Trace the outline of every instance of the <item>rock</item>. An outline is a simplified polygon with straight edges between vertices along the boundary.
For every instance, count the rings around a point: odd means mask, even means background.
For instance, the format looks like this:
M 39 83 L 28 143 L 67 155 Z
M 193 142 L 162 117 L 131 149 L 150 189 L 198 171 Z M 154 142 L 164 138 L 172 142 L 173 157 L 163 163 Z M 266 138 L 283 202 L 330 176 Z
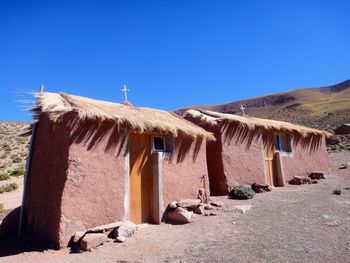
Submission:
M 214 208 L 214 207 L 208 204 L 205 204 L 204 207 L 205 210 L 213 210 Z
M 210 210 L 206 210 L 204 213 L 205 216 L 214 216 L 218 215 L 218 212 L 216 211 Z
M 317 184 L 318 182 L 318 180 L 314 179 L 310 181 L 309 184 Z
M 120 221 L 116 222 L 114 222 L 109 224 L 103 225 L 88 229 L 86 232 L 87 233 L 104 233 L 108 236 L 110 233 L 114 231 L 114 229 L 119 227 L 124 223 Z
M 250 205 L 236 205 L 238 206 L 234 206 L 234 210 L 235 212 L 239 212 L 239 213 L 243 214 L 247 211 L 251 209 L 252 206 Z
M 90 251 L 95 248 L 104 243 L 108 240 L 108 238 L 105 234 L 99 233 L 88 233 L 90 234 L 86 234 L 80 241 L 80 248 L 85 251 Z
M 312 172 L 309 176 L 310 178 L 314 180 L 314 179 L 316 180 L 325 179 L 324 173 L 322 172 L 314 171 L 316 172 Z
M 127 237 L 121 236 L 120 236 L 116 238 L 116 241 L 119 243 L 121 243 L 125 242 L 126 238 Z
M 183 224 L 190 223 L 194 221 L 193 214 L 193 212 L 188 211 L 185 209 L 181 207 L 177 207 L 176 209 L 172 209 L 167 212 L 165 216 L 165 220 L 167 223 L 176 224 Z
M 294 185 L 299 185 L 308 183 L 312 180 L 308 177 L 298 176 L 294 176 L 294 178 L 289 181 L 289 184 Z
M 218 213 L 217 211 L 210 211 L 209 215 L 211 216 L 215 216 L 219 214 Z
M 213 201 L 209 203 L 212 204 L 210 205 L 217 207 L 222 207 L 224 205 L 222 201 Z
M 350 163 L 344 163 L 340 165 L 339 169 L 345 169 L 349 167 L 350 165 Z
M 200 215 L 204 215 L 204 207 L 201 205 L 199 205 L 193 209 L 193 212 Z
M 136 225 L 130 221 L 126 221 L 118 228 L 117 229 L 117 233 L 116 237 L 122 237 L 120 236 L 126 237 L 130 237 L 134 235 L 136 233 L 137 229 L 137 225 Z
M 173 209 L 177 208 L 177 202 L 175 201 L 171 202 L 170 202 L 168 206 L 168 207 Z
M 180 200 L 177 204 L 177 206 L 184 208 L 186 208 L 192 210 L 198 205 L 201 204 L 201 200 L 199 199 L 183 199 L 185 200 Z
M 75 243 L 78 243 L 81 238 L 85 235 L 85 232 L 81 231 L 77 231 L 77 233 L 76 231 L 73 238 L 73 242 Z
M 259 193 L 268 192 L 266 191 L 271 191 L 272 189 L 272 187 L 270 185 L 264 184 L 253 183 L 251 187 L 254 191 L 254 192 Z
M 208 201 L 207 195 L 205 190 L 204 188 L 200 188 L 198 191 L 198 199 L 200 199 L 202 203 L 204 203 Z

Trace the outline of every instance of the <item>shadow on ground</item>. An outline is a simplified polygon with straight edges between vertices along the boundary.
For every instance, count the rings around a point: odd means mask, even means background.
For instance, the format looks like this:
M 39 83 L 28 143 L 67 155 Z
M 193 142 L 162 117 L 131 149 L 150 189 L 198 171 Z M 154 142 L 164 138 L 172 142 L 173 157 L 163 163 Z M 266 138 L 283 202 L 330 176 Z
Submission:
M 18 234 L 19 221 L 20 209 L 22 207 L 18 207 L 10 212 L 3 220 L 0 226 L 0 257 L 2 257 L 19 254 L 25 252 L 42 251 L 54 248 L 54 244 L 46 239 L 36 236 L 26 234 L 19 237 Z

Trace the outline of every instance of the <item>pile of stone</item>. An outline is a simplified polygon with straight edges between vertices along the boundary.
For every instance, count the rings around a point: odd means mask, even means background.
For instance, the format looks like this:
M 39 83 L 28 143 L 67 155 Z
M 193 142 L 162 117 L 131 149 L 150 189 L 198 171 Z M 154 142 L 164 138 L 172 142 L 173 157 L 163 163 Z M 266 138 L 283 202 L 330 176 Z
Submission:
M 124 222 L 117 222 L 97 227 L 86 230 L 88 231 L 76 232 L 72 239 L 70 245 L 75 252 L 91 251 L 97 247 L 107 242 L 115 240 L 117 242 L 123 243 L 127 238 L 132 236 L 136 233 L 137 229 L 137 225 L 129 221 Z
M 310 184 L 317 184 L 318 182 L 318 180 L 325 179 L 324 173 L 322 172 L 317 171 L 310 173 L 311 174 L 307 177 L 301 176 L 294 176 L 289 182 L 289 184 L 293 185 Z
M 170 224 L 184 224 L 194 222 L 196 218 L 196 215 L 211 216 L 216 216 L 218 213 L 218 209 L 224 205 L 221 201 L 211 201 L 204 202 L 200 199 L 187 199 L 183 200 L 170 202 L 164 214 L 163 221 Z
M 263 184 L 253 183 L 251 186 L 252 190 L 256 193 L 262 193 L 272 191 L 272 187 L 271 186 L 267 184 Z

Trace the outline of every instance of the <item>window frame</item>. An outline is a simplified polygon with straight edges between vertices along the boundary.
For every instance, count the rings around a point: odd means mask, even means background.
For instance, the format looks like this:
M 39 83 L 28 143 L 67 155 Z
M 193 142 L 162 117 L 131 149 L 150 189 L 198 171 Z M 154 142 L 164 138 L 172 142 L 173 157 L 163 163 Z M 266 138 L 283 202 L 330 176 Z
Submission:
M 155 152 L 167 152 L 166 138 L 164 136 L 156 135 L 154 136 L 152 136 L 152 151 Z M 164 147 L 164 149 L 156 149 L 155 146 L 155 138 L 159 138 L 162 139 Z
M 279 133 L 281 134 L 275 134 L 274 137 L 275 151 L 277 151 L 284 154 L 291 154 L 293 153 L 292 144 L 292 138 L 287 134 L 283 134 Z M 280 138 L 283 137 L 283 139 Z M 283 142 L 285 143 L 282 143 Z

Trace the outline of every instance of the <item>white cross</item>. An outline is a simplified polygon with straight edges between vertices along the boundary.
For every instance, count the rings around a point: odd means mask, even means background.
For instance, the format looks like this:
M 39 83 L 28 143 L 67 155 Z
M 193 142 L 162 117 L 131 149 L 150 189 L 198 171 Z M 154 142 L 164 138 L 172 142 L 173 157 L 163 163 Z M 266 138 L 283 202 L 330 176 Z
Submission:
M 122 91 L 124 94 L 124 99 L 126 103 L 128 100 L 127 96 L 127 92 L 130 91 L 130 90 L 126 88 L 126 84 L 124 84 L 123 87 Z
M 243 115 L 245 115 L 245 108 L 242 104 L 240 107 L 240 111 L 241 110 Z

